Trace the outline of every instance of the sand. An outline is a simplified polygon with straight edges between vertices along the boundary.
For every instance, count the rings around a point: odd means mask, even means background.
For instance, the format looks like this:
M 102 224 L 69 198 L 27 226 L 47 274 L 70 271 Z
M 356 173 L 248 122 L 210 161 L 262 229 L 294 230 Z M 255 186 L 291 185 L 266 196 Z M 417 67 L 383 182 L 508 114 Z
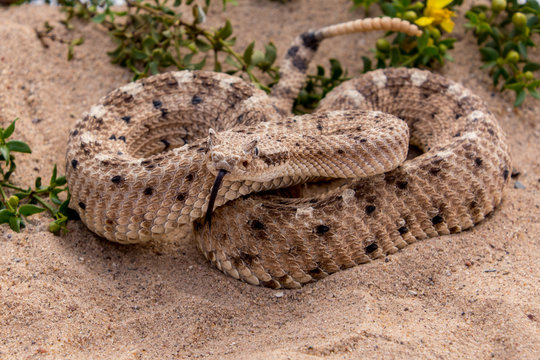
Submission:
M 48 218 L 36 216 L 21 234 L 13 233 L 6 225 L 0 226 L 0 359 L 172 359 L 176 358 L 249 359 L 459 358 L 538 359 L 540 352 L 540 209 L 540 102 L 528 98 L 519 110 L 512 109 L 513 95 L 494 92 L 488 73 L 482 70 L 473 35 L 464 32 L 460 19 L 455 34 L 459 40 L 452 54 L 456 59 L 440 72 L 468 87 L 485 99 L 508 135 L 515 171 L 521 173 L 512 179 L 502 203 L 493 214 L 471 231 L 419 242 L 390 257 L 335 274 L 298 290 L 277 291 L 248 285 L 227 277 L 209 265 L 190 239 L 125 247 L 94 236 L 81 222 L 70 222 L 68 235 L 56 236 L 47 231 Z M 113 48 L 105 32 L 92 24 L 82 25 L 71 35 L 55 22 L 63 17 L 54 7 L 26 6 L 0 9 L 0 123 L 3 127 L 19 116 L 15 137 L 30 143 L 33 154 L 17 156 L 18 168 L 13 180 L 21 184 L 31 184 L 36 176 L 49 177 L 54 163 L 63 171 L 67 136 L 76 119 L 103 95 L 130 80 L 129 71 L 111 64 L 105 52 Z M 246 0 L 222 14 L 217 5 L 208 17 L 217 24 L 230 17 L 241 49 L 253 39 L 260 45 L 273 40 L 282 55 L 295 35 L 307 29 L 363 16 L 363 12 L 349 12 L 350 1 L 297 0 L 284 4 L 263 0 Z M 337 57 L 353 76 L 361 70 L 361 55 L 368 53 L 378 34 L 345 37 L 324 43 L 314 63 L 326 64 L 326 58 Z M 55 24 L 58 37 L 70 38 L 84 34 L 87 42 L 76 49 L 74 61 L 66 61 L 66 45 L 49 40 L 47 50 L 37 39 L 33 28 L 40 28 L 46 19 Z M 525 189 L 514 188 L 518 180 Z

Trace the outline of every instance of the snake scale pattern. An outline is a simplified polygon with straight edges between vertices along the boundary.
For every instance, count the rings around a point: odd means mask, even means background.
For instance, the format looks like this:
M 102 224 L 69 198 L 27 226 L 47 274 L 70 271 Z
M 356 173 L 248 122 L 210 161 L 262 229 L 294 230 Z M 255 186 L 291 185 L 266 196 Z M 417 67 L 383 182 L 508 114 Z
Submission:
M 418 28 L 398 19 L 381 18 L 359 20 L 306 32 L 295 39 L 281 64 L 281 80 L 268 95 L 239 78 L 219 73 L 196 71 L 171 72 L 146 78 L 112 91 L 79 120 L 70 134 L 66 160 L 67 179 L 72 196 L 71 204 L 89 229 L 108 240 L 129 244 L 182 236 L 191 231 L 206 258 L 223 272 L 248 283 L 276 288 L 296 288 L 332 273 L 391 254 L 420 239 L 464 231 L 482 220 L 499 204 L 512 167 L 503 132 L 482 100 L 460 85 L 427 71 L 406 68 L 377 70 L 348 81 L 331 91 L 312 115 L 292 116 L 292 103 L 303 84 L 307 67 L 320 42 L 325 38 L 359 31 L 392 30 L 418 35 Z M 409 147 L 419 149 L 417 156 L 407 156 Z

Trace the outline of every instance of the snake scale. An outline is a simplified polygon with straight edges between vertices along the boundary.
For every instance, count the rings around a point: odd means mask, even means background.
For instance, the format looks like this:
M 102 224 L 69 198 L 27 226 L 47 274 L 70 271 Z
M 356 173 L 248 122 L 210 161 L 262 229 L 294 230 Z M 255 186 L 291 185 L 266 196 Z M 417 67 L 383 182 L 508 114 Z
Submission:
M 430 72 L 405 68 L 377 70 L 340 84 L 325 97 L 315 113 L 297 117 L 290 114 L 293 101 L 304 82 L 308 65 L 322 39 L 357 31 L 392 30 L 418 35 L 418 28 L 398 19 L 383 18 L 358 20 L 306 32 L 295 39 L 281 64 L 281 79 L 269 95 L 237 77 L 205 71 L 181 71 L 156 75 L 124 86 L 109 93 L 77 122 L 70 134 L 66 162 L 66 173 L 74 207 L 87 227 L 100 236 L 123 244 L 182 236 L 191 230 L 205 257 L 226 274 L 249 283 L 276 288 L 296 288 L 334 272 L 391 254 L 420 239 L 464 231 L 485 218 L 500 202 L 511 168 L 507 145 L 497 121 L 481 99 L 462 86 Z M 410 144 L 421 154 L 406 159 Z

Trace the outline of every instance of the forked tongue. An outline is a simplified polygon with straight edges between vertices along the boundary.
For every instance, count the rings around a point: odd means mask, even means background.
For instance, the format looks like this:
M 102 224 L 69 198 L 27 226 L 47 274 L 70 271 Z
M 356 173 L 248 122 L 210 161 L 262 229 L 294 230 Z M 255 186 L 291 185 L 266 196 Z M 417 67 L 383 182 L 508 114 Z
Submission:
M 215 179 L 215 181 L 211 190 L 209 201 L 205 218 L 205 221 L 208 225 L 209 231 L 211 228 L 211 224 L 212 214 L 214 206 L 215 201 L 224 176 L 227 174 L 227 171 L 223 169 L 220 169 Z

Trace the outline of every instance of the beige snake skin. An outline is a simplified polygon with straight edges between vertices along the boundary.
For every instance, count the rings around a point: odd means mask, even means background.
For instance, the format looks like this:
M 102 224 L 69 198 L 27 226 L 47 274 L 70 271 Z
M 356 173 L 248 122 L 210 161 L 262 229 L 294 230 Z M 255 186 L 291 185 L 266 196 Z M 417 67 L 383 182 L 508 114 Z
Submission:
M 200 248 L 208 259 L 224 272 L 248 283 L 273 287 L 296 288 L 334 272 L 390 254 L 420 239 L 462 231 L 480 221 L 499 204 L 511 169 L 507 146 L 496 120 L 480 99 L 461 86 L 429 72 L 412 69 L 378 70 L 346 82 L 328 94 L 314 115 L 290 116 L 291 104 L 302 84 L 307 65 L 323 38 L 349 32 L 375 29 L 371 19 L 369 25 L 339 25 L 305 33 L 296 39 L 284 58 L 282 79 L 269 96 L 238 78 L 218 73 L 195 71 L 173 72 L 150 77 L 112 91 L 79 120 L 71 133 L 67 153 L 67 177 L 74 207 L 85 224 L 98 235 L 119 243 L 134 243 L 183 235 L 190 226 Z M 211 228 L 204 216 L 208 209 L 212 187 L 217 175 L 224 176 L 214 201 Z M 378 19 L 376 28 L 404 30 L 402 23 Z M 408 140 L 423 154 L 405 161 Z M 409 28 L 410 34 L 418 34 L 418 29 Z

